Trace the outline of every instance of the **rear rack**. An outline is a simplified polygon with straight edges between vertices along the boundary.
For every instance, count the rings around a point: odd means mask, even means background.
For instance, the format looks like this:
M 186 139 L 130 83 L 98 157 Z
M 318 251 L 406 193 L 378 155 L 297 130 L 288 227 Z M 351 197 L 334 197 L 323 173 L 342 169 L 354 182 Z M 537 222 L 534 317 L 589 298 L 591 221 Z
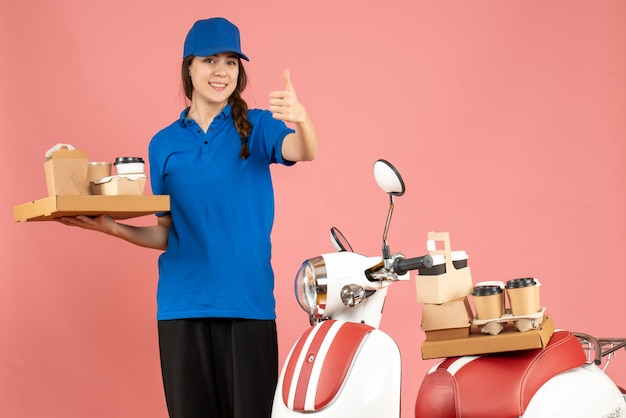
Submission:
M 578 339 L 587 356 L 587 363 L 589 364 L 593 363 L 599 366 L 603 363 L 603 357 L 605 357 L 605 364 L 602 370 L 606 370 L 611 360 L 616 354 L 617 351 L 623 348 L 626 350 L 626 338 L 597 338 L 587 334 L 575 332 L 574 334 Z

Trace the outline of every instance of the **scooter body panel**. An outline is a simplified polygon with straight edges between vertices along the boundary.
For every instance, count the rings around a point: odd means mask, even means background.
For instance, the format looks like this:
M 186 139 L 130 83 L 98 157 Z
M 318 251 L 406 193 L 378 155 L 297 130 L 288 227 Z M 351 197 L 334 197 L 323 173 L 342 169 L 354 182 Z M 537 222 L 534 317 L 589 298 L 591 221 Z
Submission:
M 578 368 L 567 371 L 555 376 L 544 384 L 535 394 L 531 400 L 522 418 L 550 418 L 557 417 L 580 418 L 621 418 L 626 417 L 626 403 L 620 390 L 610 378 L 594 364 L 587 364 Z
M 567 331 L 556 331 L 545 349 L 526 350 L 479 356 L 454 357 L 446 359 L 431 369 L 423 381 L 416 401 L 415 416 L 419 418 L 437 417 L 442 418 L 483 418 L 487 417 L 510 418 L 550 418 L 557 417 L 580 418 L 626 418 L 626 409 L 621 391 L 606 374 L 595 365 L 586 363 L 586 357 L 575 334 Z
M 388 283 L 371 282 L 366 279 L 364 271 L 381 261 L 381 257 L 366 257 L 357 253 L 345 252 L 331 253 L 322 255 L 325 262 L 326 274 L 333 279 L 327 281 L 326 303 L 323 316 L 337 320 L 358 323 L 365 323 L 377 329 L 380 325 L 384 303 L 387 293 Z M 359 305 L 347 309 L 341 300 L 341 289 L 346 285 L 358 285 L 368 290 L 375 290 L 375 293 L 368 297 Z
M 274 399 L 272 418 L 290 418 L 303 416 L 321 418 L 331 417 L 362 418 L 399 417 L 400 411 L 401 362 L 399 349 L 394 341 L 380 330 L 361 324 L 339 321 L 324 321 L 306 332 L 293 347 L 282 369 Z

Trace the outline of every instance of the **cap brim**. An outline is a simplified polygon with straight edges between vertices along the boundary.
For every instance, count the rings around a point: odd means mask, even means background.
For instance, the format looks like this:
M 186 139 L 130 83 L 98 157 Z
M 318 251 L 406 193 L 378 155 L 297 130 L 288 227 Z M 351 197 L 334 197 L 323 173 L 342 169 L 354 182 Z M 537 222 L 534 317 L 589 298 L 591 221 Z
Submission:
M 249 59 L 246 55 L 241 52 L 237 51 L 233 51 L 230 47 L 211 47 L 213 48 L 208 48 L 195 52 L 189 54 L 186 56 L 192 55 L 204 57 L 215 55 L 225 52 L 232 52 L 236 54 L 246 61 L 249 61 Z

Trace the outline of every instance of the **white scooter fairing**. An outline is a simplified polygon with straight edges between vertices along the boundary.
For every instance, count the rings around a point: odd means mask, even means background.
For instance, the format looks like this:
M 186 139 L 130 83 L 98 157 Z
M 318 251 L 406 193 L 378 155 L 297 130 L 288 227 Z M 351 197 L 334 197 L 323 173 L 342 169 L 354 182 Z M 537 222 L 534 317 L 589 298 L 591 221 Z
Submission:
M 595 364 L 591 363 L 566 371 L 555 376 L 544 384 L 536 393 L 529 404 L 522 418 L 549 418 L 563 416 L 574 418 L 621 418 L 626 417 L 626 403 L 623 395 L 611 379 Z
M 272 418 L 285 418 L 303 415 L 323 418 L 330 417 L 399 417 L 400 398 L 401 364 L 399 349 L 393 340 L 383 332 L 365 324 L 341 321 L 327 320 L 316 325 L 305 332 L 292 349 L 280 375 L 272 412 Z
M 312 321 L 320 321 L 331 318 L 349 322 L 364 323 L 378 329 L 381 319 L 389 282 L 370 282 L 366 277 L 365 272 L 373 266 L 380 265 L 382 261 L 380 257 L 367 257 L 350 251 L 343 251 L 325 254 L 306 261 L 297 273 L 297 286 L 296 290 L 299 294 L 298 299 L 305 309 L 311 309 Z M 311 279 L 315 275 L 316 286 L 316 300 L 309 300 L 303 293 L 302 289 L 312 285 L 307 282 Z M 347 310 L 343 300 L 358 298 L 358 291 L 362 293 L 360 301 L 353 301 L 351 308 Z M 406 274 L 397 278 L 397 280 L 408 280 L 410 276 Z

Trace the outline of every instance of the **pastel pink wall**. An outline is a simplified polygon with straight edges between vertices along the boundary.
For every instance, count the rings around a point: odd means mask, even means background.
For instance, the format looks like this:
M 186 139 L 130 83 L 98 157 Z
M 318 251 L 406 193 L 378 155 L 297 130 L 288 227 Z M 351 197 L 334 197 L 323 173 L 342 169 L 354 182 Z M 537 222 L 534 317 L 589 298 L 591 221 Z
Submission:
M 240 25 L 251 83 L 247 96 L 252 106 L 266 107 L 268 92 L 281 87 L 282 68 L 290 68 L 295 89 L 317 123 L 322 143 L 318 160 L 288 169 L 276 166 L 277 215 L 273 239 L 277 289 L 281 359 L 307 324 L 292 295 L 292 277 L 303 259 L 331 250 L 327 229 L 338 225 L 359 253 L 378 255 L 388 200 L 373 181 L 372 164 L 378 157 L 391 160 L 404 175 L 408 193 L 398 200 L 388 239 L 392 249 L 410 255 L 424 254 L 427 231 L 450 231 L 453 248 L 468 251 L 474 281 L 536 276 L 542 281 L 542 302 L 552 314 L 558 327 L 604 336 L 626 336 L 625 278 L 620 265 L 626 252 L 625 186 L 626 174 L 626 4 L 622 1 L 507 1 L 425 0 L 342 2 L 323 0 L 308 3 L 278 0 L 214 2 L 120 1 L 1 1 L 0 6 L 0 179 L 1 183 L 0 304 L 0 415 L 13 418 L 165 417 L 154 320 L 157 252 L 132 246 L 112 238 L 51 223 L 13 223 L 12 206 L 46 196 L 42 164 L 45 150 L 61 141 L 85 150 L 91 160 L 111 160 L 120 155 L 144 155 L 151 134 L 175 119 L 183 105 L 178 77 L 183 37 L 195 19 L 221 15 Z M 381 328 L 396 339 L 404 357 L 402 418 L 410 418 L 421 378 L 434 362 L 420 360 L 420 310 L 412 281 L 391 288 Z M 626 384 L 624 352 L 608 371 L 620 384 Z M 132 221 L 136 224 L 153 223 L 151 216 Z

